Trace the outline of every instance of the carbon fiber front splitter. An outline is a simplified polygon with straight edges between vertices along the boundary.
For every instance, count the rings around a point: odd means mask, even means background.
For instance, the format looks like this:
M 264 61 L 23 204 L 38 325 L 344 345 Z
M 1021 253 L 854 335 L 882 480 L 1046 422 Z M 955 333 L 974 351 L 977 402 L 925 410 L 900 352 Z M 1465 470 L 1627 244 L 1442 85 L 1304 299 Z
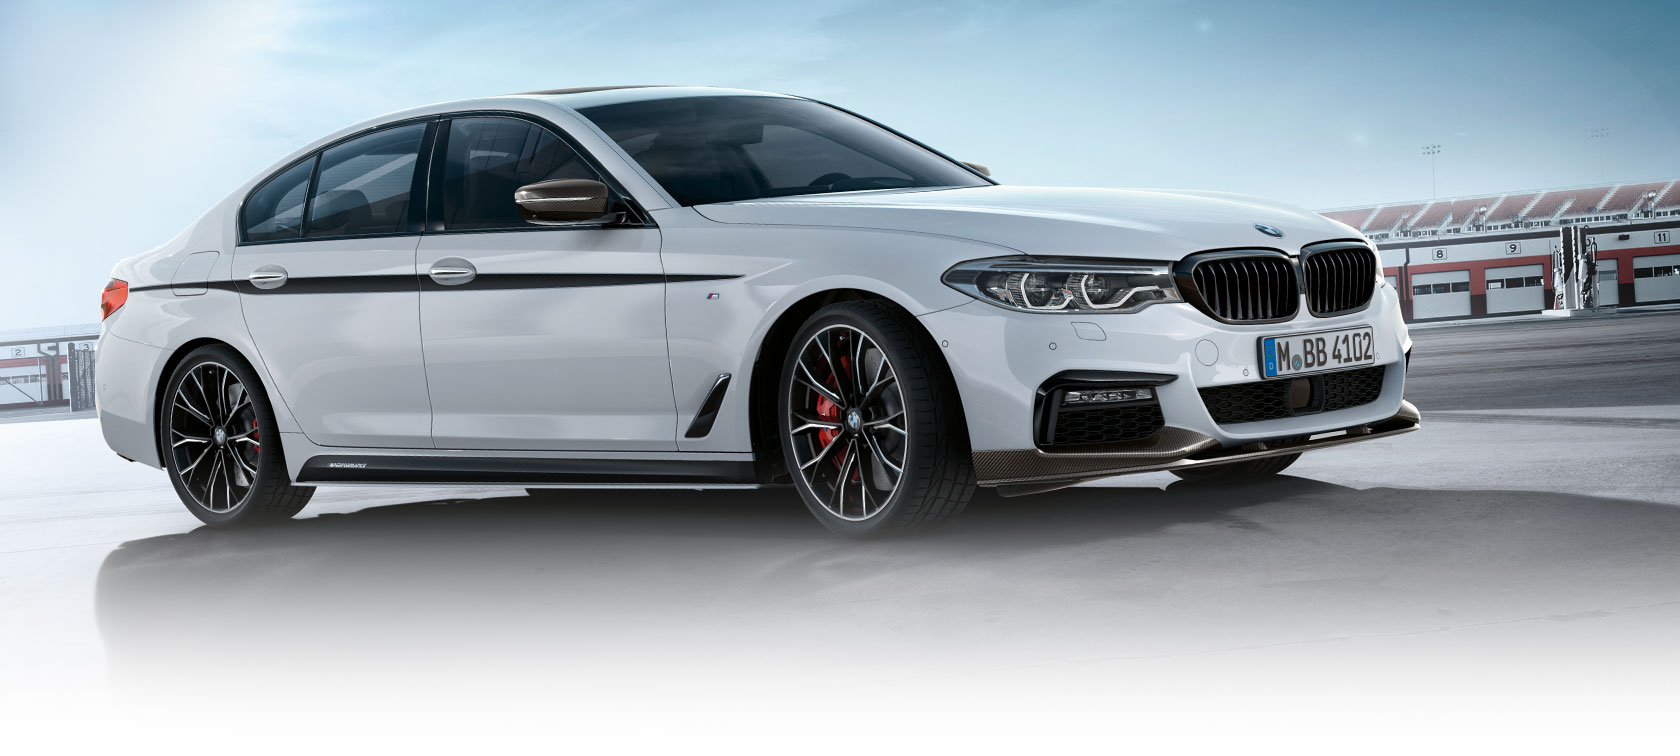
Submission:
M 1398 435 L 1419 429 L 1422 415 L 1411 402 L 1402 402 L 1398 413 L 1383 421 L 1319 433 L 1298 441 L 1257 442 L 1226 449 L 1217 440 L 1197 432 L 1169 426 L 1150 437 L 1133 442 L 1085 448 L 1075 452 L 1048 452 L 1040 449 L 974 451 L 975 470 L 981 486 L 996 487 L 1003 496 L 1023 495 L 1060 489 L 1083 482 L 1121 475 L 1209 466 L 1304 452 Z

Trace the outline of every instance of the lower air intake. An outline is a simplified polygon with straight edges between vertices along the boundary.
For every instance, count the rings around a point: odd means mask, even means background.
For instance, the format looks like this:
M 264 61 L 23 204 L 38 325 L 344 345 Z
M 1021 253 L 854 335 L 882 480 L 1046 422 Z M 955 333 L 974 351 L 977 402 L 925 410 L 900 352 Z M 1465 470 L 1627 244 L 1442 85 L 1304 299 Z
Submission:
M 1295 379 L 1283 379 L 1206 388 L 1199 391 L 1211 418 L 1220 425 L 1257 422 L 1352 408 L 1375 402 L 1380 396 L 1387 366 L 1376 366 Z M 1305 402 L 1300 401 L 1294 390 L 1297 380 L 1309 382 L 1310 390 Z

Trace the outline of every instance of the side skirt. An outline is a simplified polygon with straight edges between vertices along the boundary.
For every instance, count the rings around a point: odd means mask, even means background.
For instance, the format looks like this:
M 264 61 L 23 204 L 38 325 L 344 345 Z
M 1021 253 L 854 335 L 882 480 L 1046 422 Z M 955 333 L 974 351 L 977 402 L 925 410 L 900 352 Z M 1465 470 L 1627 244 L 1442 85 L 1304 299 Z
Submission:
M 660 487 L 740 487 L 758 484 L 753 463 L 745 461 L 707 460 L 609 459 L 578 459 L 372 455 L 319 455 L 306 460 L 297 479 L 299 483 L 377 483 L 542 486 Z

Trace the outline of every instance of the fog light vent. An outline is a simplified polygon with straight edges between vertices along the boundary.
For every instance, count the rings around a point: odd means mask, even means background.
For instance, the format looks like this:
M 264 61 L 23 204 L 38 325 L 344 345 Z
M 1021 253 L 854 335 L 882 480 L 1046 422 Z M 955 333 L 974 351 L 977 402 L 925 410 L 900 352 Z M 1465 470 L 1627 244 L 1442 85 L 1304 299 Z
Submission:
M 1062 406 L 1085 406 L 1131 402 L 1154 399 L 1154 393 L 1152 388 L 1121 388 L 1115 389 L 1068 390 L 1063 393 Z

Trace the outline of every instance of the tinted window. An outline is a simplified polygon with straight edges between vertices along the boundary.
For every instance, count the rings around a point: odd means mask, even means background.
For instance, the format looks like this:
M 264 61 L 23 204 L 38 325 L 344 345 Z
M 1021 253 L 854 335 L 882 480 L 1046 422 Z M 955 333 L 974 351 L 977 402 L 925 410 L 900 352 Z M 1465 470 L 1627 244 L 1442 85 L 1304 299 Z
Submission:
M 829 106 L 801 99 L 752 96 L 721 96 L 666 99 L 590 107 L 578 111 L 607 133 L 681 204 L 690 205 L 812 193 L 914 187 L 979 186 L 987 183 L 967 170 L 883 128 Z
M 912 179 L 903 171 L 816 133 L 784 125 L 769 124 L 763 127 L 761 142 L 742 145 L 748 157 L 762 171 L 769 186 L 794 188 L 824 185 L 836 174 L 852 177 L 879 177 L 908 182 Z
M 315 160 L 311 157 L 275 176 L 250 196 L 245 208 L 243 218 L 246 241 L 263 241 L 300 238 L 302 232 L 305 201 Z
M 415 124 L 378 132 L 326 150 L 322 155 L 318 181 L 310 207 L 307 237 L 327 237 L 401 232 L 407 229 L 409 205 L 425 124 Z
M 509 118 L 456 118 L 449 127 L 444 175 L 444 222 L 447 229 L 486 229 L 531 226 L 522 219 L 514 202 L 515 191 L 521 186 L 551 179 L 574 178 L 599 180 L 599 176 L 563 141 L 548 130 L 526 121 Z

